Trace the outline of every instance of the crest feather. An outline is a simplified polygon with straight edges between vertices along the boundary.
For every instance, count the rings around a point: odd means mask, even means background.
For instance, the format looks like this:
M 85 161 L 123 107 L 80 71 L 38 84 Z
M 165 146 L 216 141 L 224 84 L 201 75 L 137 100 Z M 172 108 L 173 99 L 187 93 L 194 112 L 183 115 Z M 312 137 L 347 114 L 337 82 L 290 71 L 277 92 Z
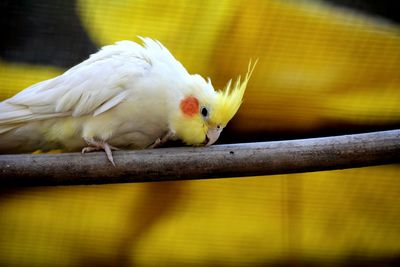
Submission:
M 253 65 L 252 61 L 249 62 L 248 69 L 245 77 L 242 82 L 241 76 L 238 77 L 233 86 L 232 85 L 232 80 L 229 80 L 224 90 L 218 92 L 217 98 L 213 113 L 211 119 L 215 124 L 221 123 L 222 125 L 226 125 L 232 118 L 235 115 L 243 101 L 243 96 L 247 86 L 247 84 L 258 61 L 257 59 Z

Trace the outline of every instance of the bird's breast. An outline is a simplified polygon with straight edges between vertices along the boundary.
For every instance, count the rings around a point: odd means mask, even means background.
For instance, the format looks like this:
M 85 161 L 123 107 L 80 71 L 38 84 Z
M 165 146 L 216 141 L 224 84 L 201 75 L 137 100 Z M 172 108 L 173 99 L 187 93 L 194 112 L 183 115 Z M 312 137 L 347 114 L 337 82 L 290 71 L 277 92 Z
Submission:
M 160 137 L 168 131 L 167 113 L 162 103 L 157 103 L 149 101 L 135 101 L 131 102 L 127 101 L 113 109 L 97 116 L 88 118 L 84 126 L 82 132 L 83 136 L 94 137 L 108 142 L 110 145 L 121 148 L 127 147 L 130 148 L 145 148 L 153 143 L 156 139 Z

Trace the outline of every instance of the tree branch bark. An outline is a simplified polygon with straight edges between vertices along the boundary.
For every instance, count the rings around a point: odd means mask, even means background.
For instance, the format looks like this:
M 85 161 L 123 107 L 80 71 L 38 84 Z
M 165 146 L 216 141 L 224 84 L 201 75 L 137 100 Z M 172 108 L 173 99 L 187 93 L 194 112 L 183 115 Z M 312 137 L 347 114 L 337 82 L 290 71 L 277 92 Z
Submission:
M 253 176 L 295 173 L 362 167 L 400 162 L 400 130 L 377 132 L 330 137 L 282 141 L 219 145 L 208 147 L 196 147 L 165 148 L 130 151 L 113 151 L 116 168 L 107 159 L 105 153 L 100 152 L 87 154 L 73 153 L 51 154 L 24 154 L 0 155 L 0 186 L 38 186 L 61 185 L 96 184 L 161 181 Z

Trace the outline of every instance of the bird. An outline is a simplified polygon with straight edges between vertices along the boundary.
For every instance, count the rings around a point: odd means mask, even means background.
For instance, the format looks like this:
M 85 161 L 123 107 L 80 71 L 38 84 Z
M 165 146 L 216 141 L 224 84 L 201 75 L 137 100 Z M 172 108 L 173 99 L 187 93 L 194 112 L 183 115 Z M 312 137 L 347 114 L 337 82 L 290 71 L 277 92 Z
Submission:
M 210 146 L 217 141 L 222 131 L 237 112 L 243 100 L 243 96 L 255 65 L 250 60 L 245 78 L 238 77 L 235 82 L 229 81 L 223 90 L 215 90 L 210 78 L 205 79 L 198 74 L 190 74 L 162 43 L 149 37 L 139 37 L 143 43 L 125 40 L 103 47 L 84 61 L 54 78 L 37 83 L 27 88 L 10 98 L 0 102 L 0 153 L 30 153 L 38 150 L 43 152 L 58 149 L 64 152 L 80 151 L 84 153 L 95 151 L 105 151 L 108 160 L 115 166 L 112 151 L 122 149 L 142 149 L 159 147 L 169 140 L 181 140 L 184 144 L 192 146 Z

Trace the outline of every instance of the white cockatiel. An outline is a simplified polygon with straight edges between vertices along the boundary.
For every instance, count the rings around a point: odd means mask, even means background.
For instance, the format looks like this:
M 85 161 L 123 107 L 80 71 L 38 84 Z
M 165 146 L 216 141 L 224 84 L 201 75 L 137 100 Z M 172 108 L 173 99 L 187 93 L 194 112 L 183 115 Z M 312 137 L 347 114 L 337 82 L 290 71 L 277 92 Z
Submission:
M 80 151 L 85 152 L 104 150 L 109 160 L 114 164 L 111 150 L 118 148 L 147 148 L 157 146 L 170 139 L 179 139 L 189 145 L 211 145 L 217 140 L 222 130 L 238 110 L 249 78 L 253 68 L 249 65 L 248 73 L 242 83 L 239 78 L 232 87 L 230 81 L 224 91 L 215 91 L 210 81 L 206 81 L 200 75 L 191 75 L 187 71 L 160 42 L 147 38 L 140 38 L 145 42 L 143 46 L 131 41 L 121 41 L 103 48 L 88 59 L 55 78 L 38 83 L 22 91 L 13 97 L 0 103 L 0 153 L 20 153 L 58 149 L 65 151 Z

